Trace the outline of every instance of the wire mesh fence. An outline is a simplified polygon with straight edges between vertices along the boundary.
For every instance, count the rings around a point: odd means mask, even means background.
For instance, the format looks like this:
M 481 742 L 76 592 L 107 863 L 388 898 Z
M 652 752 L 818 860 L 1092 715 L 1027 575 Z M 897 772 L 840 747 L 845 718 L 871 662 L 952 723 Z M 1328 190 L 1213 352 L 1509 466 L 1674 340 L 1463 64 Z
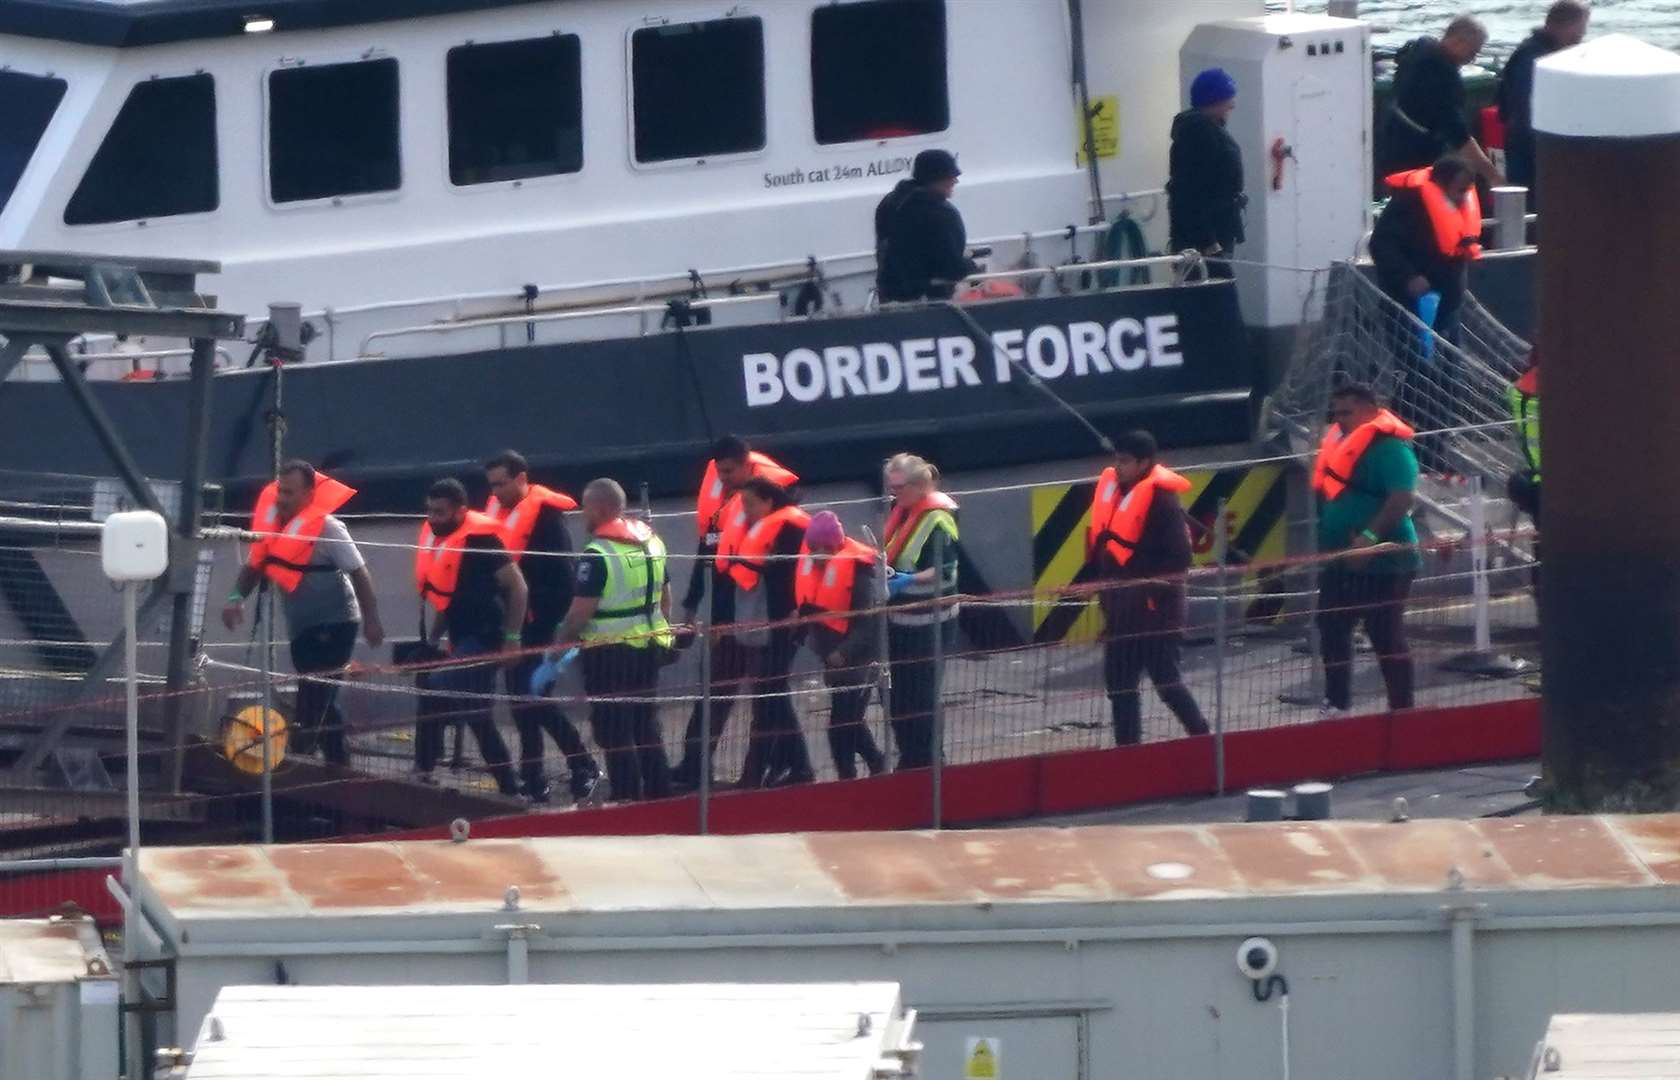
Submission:
M 185 792 L 150 791 L 144 814 L 149 838 L 259 840 L 263 699 L 276 713 L 269 750 L 276 840 L 304 839 L 621 800 L 840 780 L 882 772 L 1271 728 L 1347 713 L 1474 704 L 1528 694 L 1527 685 L 1454 673 L 1446 662 L 1474 650 L 1478 619 L 1501 649 L 1537 661 L 1537 622 L 1530 565 L 1469 569 L 1463 536 L 1421 543 L 1402 603 L 1355 567 L 1349 587 L 1348 557 L 1285 559 L 1195 570 L 1174 581 L 1093 584 L 952 599 L 964 624 L 987 612 L 1018 620 L 1045 606 L 1099 612 L 1055 640 L 1004 646 L 976 645 L 973 634 L 954 635 L 942 651 L 892 625 L 901 608 L 853 613 L 859 622 L 886 619 L 883 648 L 867 648 L 861 661 L 832 664 L 814 646 L 811 619 L 698 628 L 685 649 L 663 656 L 624 646 L 582 650 L 547 694 L 532 692 L 531 669 L 551 649 L 525 648 L 494 656 L 364 665 L 298 677 L 283 632 L 265 672 L 259 643 L 209 651 L 189 696 L 194 733 L 185 744 L 165 745 L 155 718 L 170 696 L 161 688 L 161 650 L 142 650 L 142 775 L 157 777 L 170 754 L 187 758 Z M 118 798 L 67 786 L 39 791 L 36 806 L 20 787 L 8 791 L 8 854 L 63 853 L 66 818 L 89 824 L 88 850 L 112 842 L 93 823 L 121 817 Z M 119 730 L 121 688 L 113 681 L 73 700 L 42 695 L 9 701 L 0 718 L 8 733 L 38 731 L 63 710 L 75 710 L 79 733 L 112 775 L 120 775 L 120 745 L 97 736 Z M 1344 627 L 1353 672 L 1342 700 L 1327 700 L 1322 640 L 1331 621 Z M 1383 684 L 1384 649 L 1411 657 L 1411 687 L 1399 700 Z M 703 712 L 718 739 L 709 754 L 700 747 Z M 1530 536 L 1503 530 L 1487 539 L 1522 547 Z M 711 784 L 700 783 L 701 757 L 710 757 Z M 1474 597 L 1478 576 L 1488 585 L 1484 603 Z M 51 679 L 38 664 L 25 683 Z

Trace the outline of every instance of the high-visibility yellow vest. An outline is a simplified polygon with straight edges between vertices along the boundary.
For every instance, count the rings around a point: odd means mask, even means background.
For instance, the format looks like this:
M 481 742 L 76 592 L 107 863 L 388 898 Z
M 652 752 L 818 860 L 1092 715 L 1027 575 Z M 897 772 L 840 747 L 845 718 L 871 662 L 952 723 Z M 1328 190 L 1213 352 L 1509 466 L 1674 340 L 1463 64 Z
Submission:
M 578 636 L 585 643 L 613 641 L 639 648 L 674 645 L 674 636 L 661 605 L 666 570 L 667 548 L 645 523 L 618 520 L 598 531 L 583 551 L 600 555 L 606 567 L 606 582 L 595 613 Z

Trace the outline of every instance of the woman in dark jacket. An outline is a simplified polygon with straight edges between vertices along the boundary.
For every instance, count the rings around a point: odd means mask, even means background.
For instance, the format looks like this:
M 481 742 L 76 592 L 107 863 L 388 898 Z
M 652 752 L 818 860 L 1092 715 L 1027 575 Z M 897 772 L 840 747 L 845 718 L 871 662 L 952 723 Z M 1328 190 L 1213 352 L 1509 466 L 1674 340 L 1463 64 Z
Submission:
M 1241 150 L 1226 129 L 1227 118 L 1235 108 L 1236 82 L 1223 70 L 1216 68 L 1201 72 L 1191 84 L 1191 108 L 1178 115 L 1172 124 L 1169 177 L 1167 184 L 1171 249 L 1176 252 L 1193 249 L 1208 257 L 1232 258 L 1235 246 L 1245 240 L 1242 216 L 1246 201 Z M 1229 262 L 1217 262 L 1210 267 L 1210 277 L 1231 277 Z

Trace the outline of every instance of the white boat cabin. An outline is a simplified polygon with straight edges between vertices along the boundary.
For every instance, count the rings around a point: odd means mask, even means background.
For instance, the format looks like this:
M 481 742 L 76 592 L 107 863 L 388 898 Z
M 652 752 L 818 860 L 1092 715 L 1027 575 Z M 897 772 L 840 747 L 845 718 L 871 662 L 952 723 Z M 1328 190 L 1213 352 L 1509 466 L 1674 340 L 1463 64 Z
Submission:
M 1260 0 L 825 0 L 333 0 L 7 0 L 0 4 L 0 247 L 219 259 L 225 271 L 210 283 L 225 307 L 259 317 L 271 301 L 297 301 L 313 316 L 332 310 L 332 340 L 311 350 L 312 359 L 466 350 L 507 342 L 506 330 L 392 335 L 389 329 L 498 313 L 538 310 L 583 302 L 637 307 L 688 288 L 692 269 L 715 297 L 744 281 L 763 288 L 819 259 L 831 307 L 863 304 L 873 272 L 872 208 L 925 147 L 957 152 L 964 172 L 957 198 L 973 239 L 995 241 L 994 267 L 1017 264 L 1034 243 L 1044 264 L 1067 258 L 1070 240 L 1050 236 L 1093 215 L 1074 80 L 1074 5 L 1080 5 L 1090 97 L 1103 116 L 1100 178 L 1108 194 L 1158 189 L 1165 177 L 1168 124 L 1180 101 L 1179 47 L 1197 22 L 1260 13 Z M 647 331 L 646 310 L 581 327 L 566 319 L 542 324 L 540 340 Z M 780 318 L 783 295 L 718 307 L 718 322 Z M 1151 236 L 1164 240 L 1164 204 Z M 1076 239 L 1088 259 L 1093 232 Z

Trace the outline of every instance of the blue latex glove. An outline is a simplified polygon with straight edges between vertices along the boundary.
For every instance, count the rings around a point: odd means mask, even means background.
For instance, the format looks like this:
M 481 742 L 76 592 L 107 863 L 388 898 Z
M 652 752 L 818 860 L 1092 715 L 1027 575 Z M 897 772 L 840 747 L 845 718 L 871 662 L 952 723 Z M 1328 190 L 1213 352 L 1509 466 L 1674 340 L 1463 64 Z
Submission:
M 1418 317 L 1430 330 L 1419 330 L 1419 343 L 1423 358 L 1432 361 L 1434 352 L 1434 335 L 1432 331 L 1437 319 L 1441 300 L 1439 292 L 1431 290 L 1418 298 L 1416 305 Z
M 912 574 L 900 573 L 888 577 L 886 584 L 889 598 L 897 598 L 910 587 L 912 580 Z
M 530 692 L 536 696 L 546 696 L 550 693 L 562 674 L 576 659 L 578 652 L 577 648 L 573 647 L 557 657 L 551 656 L 546 658 L 533 673 L 531 679 Z

